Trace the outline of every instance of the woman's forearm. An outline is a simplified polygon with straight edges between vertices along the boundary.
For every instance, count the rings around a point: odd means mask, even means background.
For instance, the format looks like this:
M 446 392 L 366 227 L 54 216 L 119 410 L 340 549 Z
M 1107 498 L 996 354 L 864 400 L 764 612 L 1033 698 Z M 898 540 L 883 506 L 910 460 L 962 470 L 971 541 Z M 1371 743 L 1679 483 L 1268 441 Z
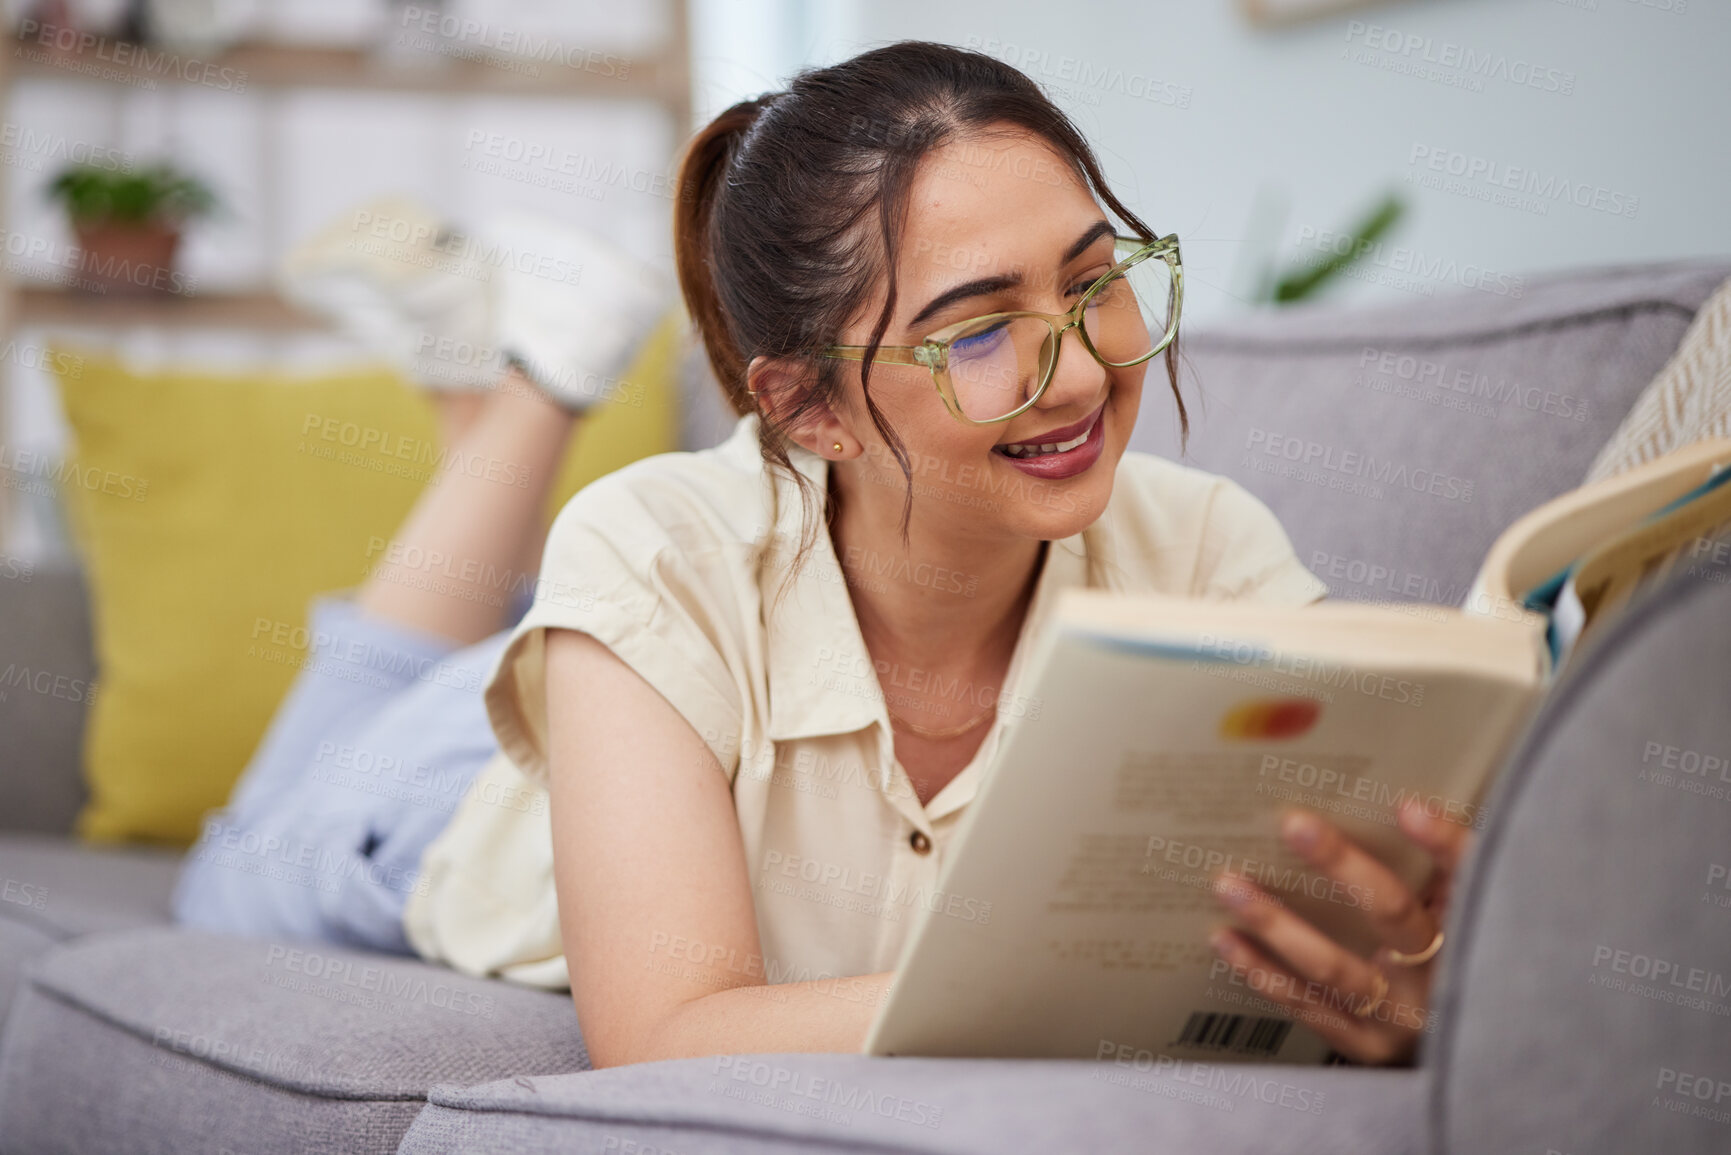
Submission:
M 758 984 L 734 987 L 686 1002 L 673 1009 L 625 1055 L 590 1055 L 596 1067 L 670 1059 L 745 1053 L 815 1052 L 859 1053 L 878 1007 L 887 996 L 894 972 L 781 984 Z

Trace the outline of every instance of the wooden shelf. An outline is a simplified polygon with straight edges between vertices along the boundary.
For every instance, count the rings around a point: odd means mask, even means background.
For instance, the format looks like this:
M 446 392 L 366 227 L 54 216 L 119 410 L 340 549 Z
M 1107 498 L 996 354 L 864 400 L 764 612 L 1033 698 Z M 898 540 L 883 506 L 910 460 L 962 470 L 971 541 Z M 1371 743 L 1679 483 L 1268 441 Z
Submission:
M 387 29 L 378 47 L 334 48 L 247 41 L 215 54 L 182 52 L 103 39 L 77 53 L 60 53 L 29 38 L 0 38 L 0 104 L 6 101 L 20 81 L 67 81 L 109 91 L 123 106 L 129 93 L 198 86 L 213 92 L 276 94 L 296 89 L 351 90 L 447 95 L 494 95 L 571 100 L 654 102 L 670 114 L 677 135 L 688 131 L 691 109 L 688 11 L 684 0 L 671 0 L 665 42 L 645 55 L 591 54 L 585 48 L 546 59 L 489 53 L 482 44 L 423 33 L 412 27 Z M 138 296 L 83 293 L 48 284 L 17 284 L 7 269 L 0 269 L 0 337 L 15 333 L 18 327 L 211 329 L 277 333 L 310 332 L 326 328 L 324 321 L 289 306 L 268 288 L 181 296 Z M 11 525 L 18 494 L 0 485 L 0 548 Z M 8 439 L 6 427 L 5 373 L 0 373 L 0 443 Z M 264 184 L 271 186 L 273 149 L 267 149 Z M 0 194 L 9 178 L 0 165 Z
M 488 54 L 476 45 L 424 35 L 438 50 L 398 53 L 266 43 L 241 44 L 208 58 L 169 49 L 106 40 L 80 53 L 58 53 L 28 40 L 14 42 L 8 72 L 11 78 L 65 78 L 147 89 L 171 85 L 199 85 L 217 91 L 250 91 L 256 88 L 309 87 L 439 93 L 482 93 L 598 99 L 650 99 L 680 109 L 688 99 L 687 68 L 679 38 L 658 54 L 639 58 L 572 47 L 572 62 Z
M 183 296 L 167 294 L 144 296 L 87 293 L 42 286 L 17 286 L 13 292 L 14 308 L 9 319 L 11 329 L 26 325 L 114 327 L 144 326 L 182 329 L 202 327 L 284 332 L 325 328 L 324 321 L 294 308 L 269 290 L 203 294 Z

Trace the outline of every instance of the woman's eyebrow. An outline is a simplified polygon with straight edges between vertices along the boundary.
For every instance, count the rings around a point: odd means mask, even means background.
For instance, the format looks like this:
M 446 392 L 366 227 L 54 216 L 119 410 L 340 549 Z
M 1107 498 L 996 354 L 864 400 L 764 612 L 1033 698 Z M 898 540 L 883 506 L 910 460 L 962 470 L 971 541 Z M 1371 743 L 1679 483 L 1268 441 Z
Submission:
M 915 326 L 949 305 L 959 300 L 1001 291 L 1021 284 L 1022 276 L 1018 272 L 966 282 L 948 289 L 931 300 L 909 323 L 910 327 Z
M 909 327 L 916 326 L 949 305 L 966 298 L 990 294 L 1020 285 L 1023 279 L 1019 271 L 1012 273 L 965 282 L 942 292 L 925 305 L 909 322 Z M 1069 248 L 1058 263 L 1067 264 L 1077 258 L 1102 237 L 1114 235 L 1113 226 L 1107 221 L 1102 219 L 1089 226 Z
M 1103 237 L 1111 237 L 1114 232 L 1113 226 L 1104 219 L 1097 221 L 1084 232 L 1065 254 L 1059 264 L 1066 264 L 1080 256 L 1093 244 Z

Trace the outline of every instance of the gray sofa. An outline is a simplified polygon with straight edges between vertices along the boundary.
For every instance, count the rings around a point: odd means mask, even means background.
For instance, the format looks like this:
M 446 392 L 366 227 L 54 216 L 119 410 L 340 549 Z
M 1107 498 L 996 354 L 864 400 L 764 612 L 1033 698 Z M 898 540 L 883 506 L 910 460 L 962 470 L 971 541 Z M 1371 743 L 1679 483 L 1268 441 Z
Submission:
M 15 692 L 0 706 L 0 1152 L 573 1151 L 617 1152 L 880 1151 L 1700 1152 L 1731 1150 L 1731 715 L 1731 566 L 1703 563 L 1678 576 L 1607 630 L 1550 699 L 1500 774 L 1487 825 L 1454 902 L 1433 1031 L 1414 1068 L 1124 1068 L 1109 1063 L 879 1059 L 833 1055 L 734 1056 L 590 1071 L 570 1000 L 398 959 L 303 944 L 209 937 L 169 926 L 170 855 L 79 848 L 64 838 L 77 802 L 78 710 Z M 1303 558 L 1342 597 L 1458 602 L 1495 533 L 1521 512 L 1573 486 L 1731 263 L 1582 272 L 1528 283 L 1522 297 L 1448 296 L 1377 311 L 1323 307 L 1260 317 L 1185 337 L 1191 462 L 1242 481 L 1278 513 Z M 78 575 L 40 572 L 0 584 L 0 663 L 89 674 L 89 633 Z M 1159 391 L 1148 390 L 1136 447 L 1175 455 L 1176 435 Z

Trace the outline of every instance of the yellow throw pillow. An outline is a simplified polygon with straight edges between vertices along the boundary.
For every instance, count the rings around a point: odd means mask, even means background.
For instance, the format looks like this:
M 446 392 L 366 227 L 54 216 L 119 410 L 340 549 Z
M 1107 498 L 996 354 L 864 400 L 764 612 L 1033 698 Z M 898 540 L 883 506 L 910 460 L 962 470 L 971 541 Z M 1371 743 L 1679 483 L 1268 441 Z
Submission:
M 88 580 L 99 674 L 83 752 L 89 797 L 77 828 L 89 840 L 190 844 L 205 811 L 223 804 L 297 671 L 282 657 L 303 658 L 306 612 L 314 595 L 360 584 L 369 568 L 368 540 L 392 535 L 441 459 L 432 405 L 382 367 L 316 377 L 168 370 L 137 372 L 109 356 L 83 352 L 54 362 L 81 366 L 58 381 L 75 442 L 59 481 Z M 548 517 L 581 485 L 634 459 L 676 448 L 677 322 L 670 317 L 645 345 L 615 396 L 592 413 L 560 470 Z

